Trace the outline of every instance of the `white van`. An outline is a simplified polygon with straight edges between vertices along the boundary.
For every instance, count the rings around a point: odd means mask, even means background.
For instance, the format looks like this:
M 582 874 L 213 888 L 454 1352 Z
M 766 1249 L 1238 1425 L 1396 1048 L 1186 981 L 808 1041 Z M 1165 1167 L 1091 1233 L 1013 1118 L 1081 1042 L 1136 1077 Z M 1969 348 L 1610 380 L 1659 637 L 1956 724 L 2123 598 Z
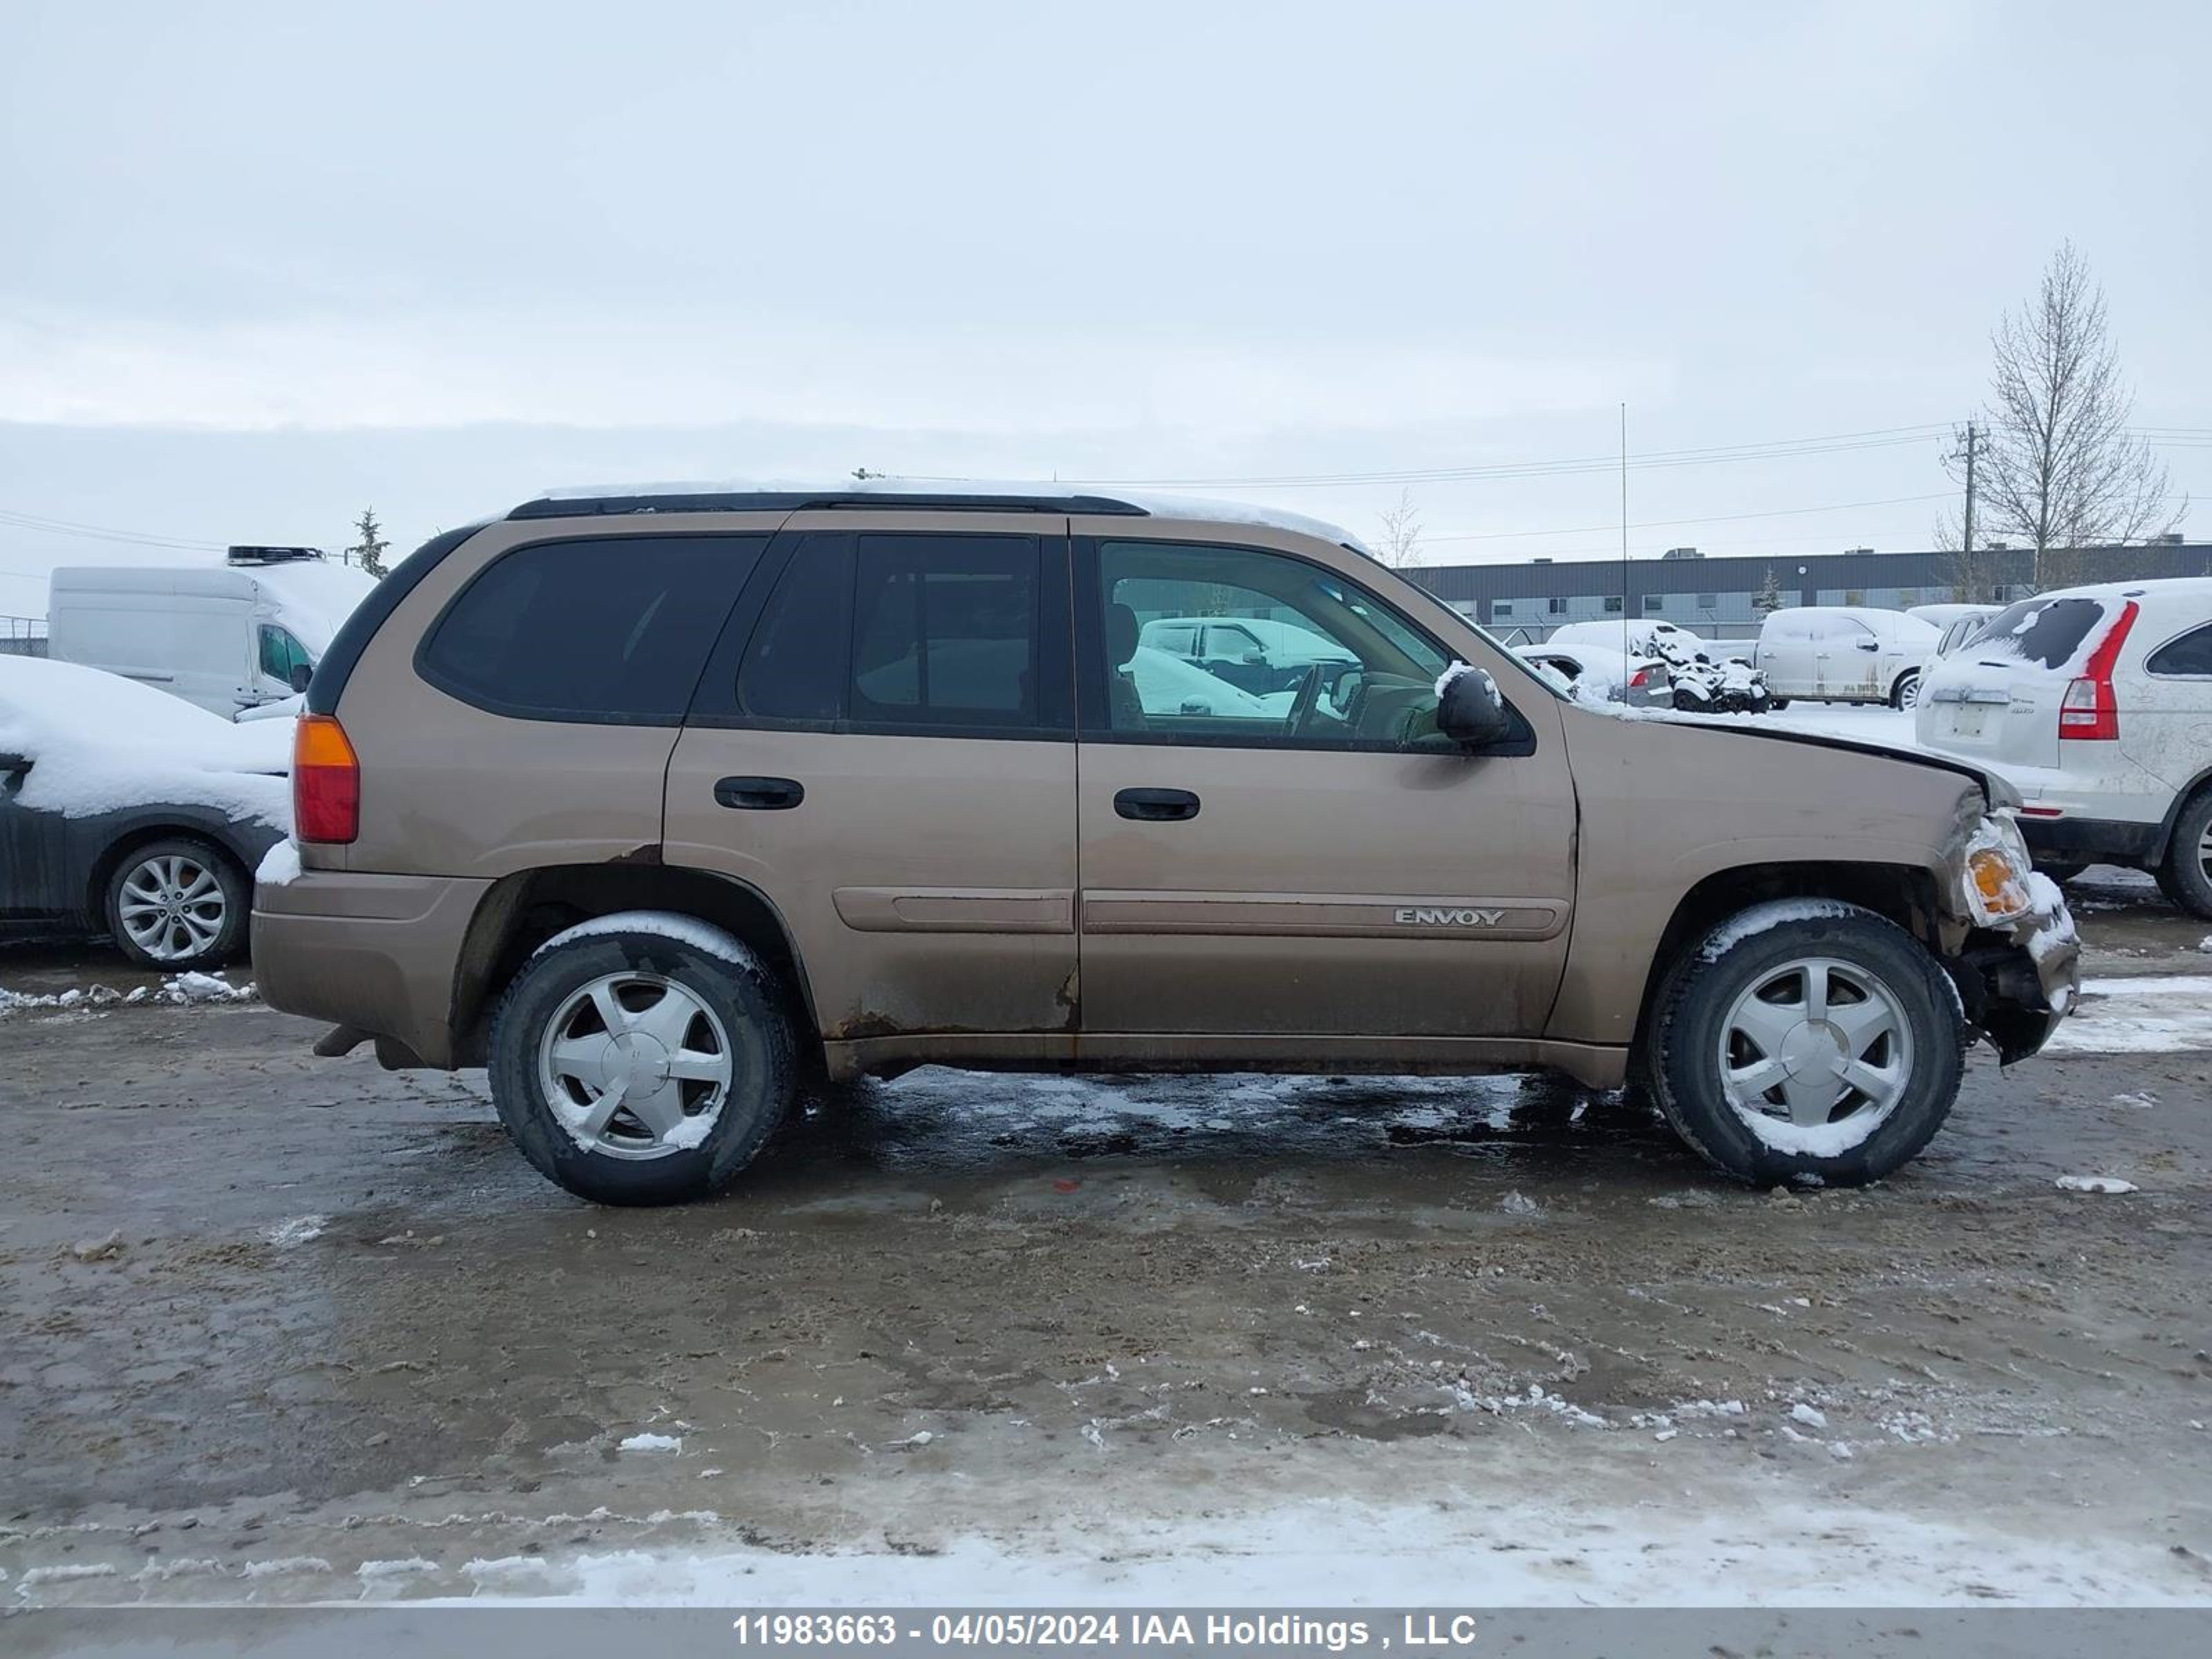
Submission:
M 1901 709 L 1913 705 L 1924 665 L 1933 657 L 1941 633 L 1933 624 L 1899 611 L 1870 607 L 1826 606 L 1778 608 L 1765 617 L 1753 656 L 1753 665 L 1764 672 L 1770 691 L 1777 698 L 1886 703 Z
M 222 566 L 61 568 L 51 573 L 48 611 L 49 654 L 52 659 L 106 670 L 177 696 L 226 718 L 301 691 L 337 627 L 375 584 L 368 574 L 302 550 L 239 557 Z

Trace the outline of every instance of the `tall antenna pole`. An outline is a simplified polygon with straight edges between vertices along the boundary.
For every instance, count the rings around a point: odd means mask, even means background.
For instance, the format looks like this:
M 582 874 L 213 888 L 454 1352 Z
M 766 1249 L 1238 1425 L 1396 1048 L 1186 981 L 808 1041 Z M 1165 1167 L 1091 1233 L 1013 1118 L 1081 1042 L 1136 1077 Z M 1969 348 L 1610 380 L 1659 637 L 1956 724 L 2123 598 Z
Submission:
M 1630 584 L 1629 529 L 1628 513 L 1628 462 L 1625 399 L 1620 405 L 1621 549 L 1622 579 L 1621 582 L 1622 651 L 1624 658 L 1631 656 L 1629 619 L 1626 605 Z
M 1970 586 L 1978 586 L 1974 582 L 1975 508 L 1978 432 L 1971 417 L 1966 426 L 1965 469 L 1965 496 L 1962 530 L 1963 562 Z M 1969 601 L 1978 599 L 1978 592 L 1967 594 Z

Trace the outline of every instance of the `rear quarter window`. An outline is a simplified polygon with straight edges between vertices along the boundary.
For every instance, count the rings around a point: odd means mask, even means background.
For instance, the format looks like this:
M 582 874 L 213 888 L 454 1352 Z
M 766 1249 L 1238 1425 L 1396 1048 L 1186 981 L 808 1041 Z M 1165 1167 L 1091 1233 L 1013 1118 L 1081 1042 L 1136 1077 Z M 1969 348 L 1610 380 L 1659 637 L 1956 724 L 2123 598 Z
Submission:
M 2146 664 L 2147 672 L 2153 675 L 2179 677 L 2212 677 L 2212 623 L 2205 623 L 2164 644 L 2151 654 Z
M 680 725 L 711 646 L 741 586 L 766 547 L 766 537 L 659 536 L 582 538 L 526 544 L 497 556 L 472 579 L 439 618 L 417 653 L 417 671 L 427 682 L 474 706 L 516 717 L 586 723 Z

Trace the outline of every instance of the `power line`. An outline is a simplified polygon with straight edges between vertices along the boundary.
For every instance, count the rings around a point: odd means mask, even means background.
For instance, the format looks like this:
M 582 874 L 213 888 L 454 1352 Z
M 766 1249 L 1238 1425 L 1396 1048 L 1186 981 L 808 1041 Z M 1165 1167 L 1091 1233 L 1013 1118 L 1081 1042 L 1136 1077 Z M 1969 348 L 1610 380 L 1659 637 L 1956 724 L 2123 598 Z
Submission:
M 189 550 L 223 551 L 225 544 L 94 525 L 27 514 L 0 507 L 0 525 L 44 533 L 116 542 L 125 544 L 165 547 Z
M 1667 527 L 1784 516 L 1802 515 L 1951 499 L 1950 491 L 1821 506 L 1722 515 L 1643 521 L 1628 526 L 1634 529 Z M 1612 524 L 1499 532 L 1468 532 L 1422 536 L 1422 542 L 1459 542 L 1537 538 L 1557 535 L 1590 533 L 1615 528 Z

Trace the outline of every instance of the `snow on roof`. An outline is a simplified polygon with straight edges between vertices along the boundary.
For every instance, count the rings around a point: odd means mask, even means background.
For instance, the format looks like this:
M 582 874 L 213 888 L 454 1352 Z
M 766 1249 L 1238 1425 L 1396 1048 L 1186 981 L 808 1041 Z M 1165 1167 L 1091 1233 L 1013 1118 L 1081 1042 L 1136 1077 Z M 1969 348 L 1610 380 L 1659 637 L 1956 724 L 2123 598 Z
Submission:
M 0 655 L 0 755 L 21 756 L 33 763 L 17 799 L 20 805 L 82 817 L 152 803 L 197 805 L 289 829 L 292 721 L 274 720 L 237 726 L 183 700 L 101 670 L 45 659 Z
M 1194 521 L 1250 525 L 1314 537 L 1372 556 L 1371 550 L 1353 533 L 1338 526 L 1295 512 L 1243 502 L 1112 489 L 1094 490 L 1079 482 L 1023 480 L 944 480 L 875 476 L 865 478 L 732 480 L 631 483 L 592 487 L 562 487 L 542 491 L 538 500 L 556 501 L 659 496 L 765 494 L 850 496 L 865 495 L 1054 498 L 1090 494 L 1127 504 L 1154 516 Z

